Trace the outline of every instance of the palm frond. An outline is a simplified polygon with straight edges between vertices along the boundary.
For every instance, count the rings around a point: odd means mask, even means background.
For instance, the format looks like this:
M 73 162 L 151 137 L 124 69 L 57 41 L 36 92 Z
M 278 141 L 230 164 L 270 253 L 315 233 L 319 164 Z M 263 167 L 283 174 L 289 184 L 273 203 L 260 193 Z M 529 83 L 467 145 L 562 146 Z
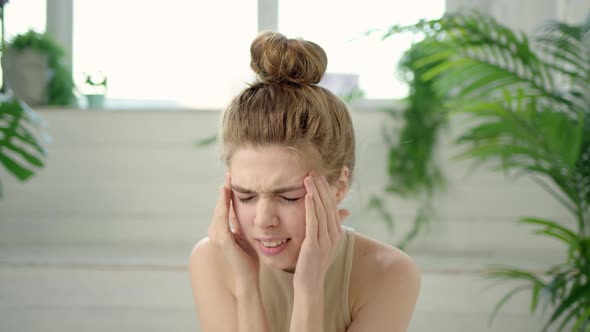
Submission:
M 508 266 L 498 265 L 496 266 L 491 266 L 486 270 L 485 274 L 488 278 L 497 279 L 509 279 L 513 280 L 516 279 L 520 279 L 536 284 L 545 285 L 543 280 L 533 273 L 525 270 L 512 267 Z
M 586 285 L 572 289 L 567 297 L 563 299 L 559 306 L 554 310 L 549 320 L 545 326 L 544 331 L 548 329 L 558 318 L 568 311 L 575 311 L 576 313 L 581 310 L 585 309 L 584 302 L 579 301 L 590 298 L 590 284 L 586 284 Z M 569 315 L 571 316 L 566 317 L 565 321 L 569 321 L 574 315 Z
M 497 303 L 493 309 L 488 321 L 488 326 L 490 326 L 500 310 L 507 302 L 517 294 L 523 291 L 530 289 L 530 285 L 522 285 L 512 289 L 512 290 L 506 293 Z
M 565 91 L 555 82 L 554 77 L 561 72 L 567 72 L 568 67 L 556 67 L 555 62 L 546 60 L 536 45 L 537 39 L 532 43 L 526 35 L 513 32 L 490 17 L 475 13 L 461 15 L 450 14 L 435 22 L 419 23 L 414 28 L 429 26 L 426 39 L 421 43 L 432 54 L 418 61 L 417 64 L 431 67 L 422 79 L 431 80 L 442 95 L 449 95 L 455 98 L 491 97 L 502 98 L 496 92 L 503 88 L 511 90 L 521 89 L 547 104 L 567 110 L 578 101 L 571 92 Z M 567 55 L 571 53 L 579 56 L 577 43 L 569 52 L 561 52 Z M 569 68 L 569 74 L 578 75 L 579 70 Z M 578 57 L 570 60 L 579 64 Z M 398 27 L 399 32 L 404 30 Z
M 547 235 L 555 236 L 560 239 L 566 241 L 567 244 L 575 243 L 578 239 L 577 233 L 573 230 L 556 222 L 548 220 L 537 218 L 528 217 L 519 219 L 519 222 L 527 224 L 530 224 L 544 227 L 543 231 L 548 231 Z
M 574 332 L 579 332 L 577 331 L 584 332 L 582 329 L 585 326 L 590 327 L 589 320 L 590 322 L 590 306 L 588 306 L 585 310 L 579 317 L 575 323 L 572 330 Z
M 560 22 L 552 22 L 541 29 L 540 34 L 530 37 L 504 26 L 491 17 L 473 12 L 446 15 L 438 20 L 422 21 L 410 26 L 395 26 L 385 34 L 384 39 L 396 33 L 411 32 L 423 37 L 415 48 L 422 49 L 413 60 L 414 70 L 422 73 L 418 78 L 433 88 L 432 95 L 441 100 L 446 114 L 453 115 L 462 114 L 473 120 L 455 142 L 465 149 L 455 157 L 473 160 L 475 165 L 488 165 L 508 173 L 529 175 L 569 211 L 577 223 L 577 229 L 544 218 L 522 218 L 519 222 L 535 226 L 536 234 L 558 240 L 566 245 L 568 257 L 564 263 L 551 266 L 541 277 L 528 271 L 507 267 L 494 268 L 486 275 L 495 279 L 523 281 L 528 284 L 512 289 L 498 303 L 492 313 L 492 319 L 503 305 L 515 294 L 528 288 L 532 289 L 531 312 L 537 310 L 540 302 L 552 308 L 544 330 L 556 324 L 559 331 L 573 325 L 576 331 L 590 330 L 590 210 L 590 16 L 582 25 L 571 25 Z
M 39 133 L 38 127 L 43 126 L 45 121 L 31 110 L 23 103 L 8 97 L 6 100 L 0 100 L 0 163 L 12 174 L 21 181 L 25 181 L 34 175 L 37 170 L 44 167 L 44 163 L 43 159 L 47 156 L 47 152 L 42 143 L 47 143 L 48 140 L 46 136 L 42 136 L 44 132 Z

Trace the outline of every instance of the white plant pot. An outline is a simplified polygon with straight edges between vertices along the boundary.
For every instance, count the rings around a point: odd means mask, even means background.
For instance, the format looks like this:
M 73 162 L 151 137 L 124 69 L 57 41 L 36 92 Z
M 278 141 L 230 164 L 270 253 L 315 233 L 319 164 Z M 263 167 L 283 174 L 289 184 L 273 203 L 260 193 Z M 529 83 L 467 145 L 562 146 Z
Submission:
M 105 95 L 103 94 L 86 94 L 87 104 L 87 108 L 92 109 L 100 109 L 104 108 L 105 102 Z
M 48 104 L 48 93 L 47 95 L 48 84 L 51 76 L 51 72 L 49 68 L 49 61 L 47 56 L 31 49 L 27 49 L 19 52 L 13 49 L 7 49 L 2 56 L 2 67 L 4 80 L 7 90 L 12 90 L 15 97 L 22 100 L 30 106 L 43 105 Z

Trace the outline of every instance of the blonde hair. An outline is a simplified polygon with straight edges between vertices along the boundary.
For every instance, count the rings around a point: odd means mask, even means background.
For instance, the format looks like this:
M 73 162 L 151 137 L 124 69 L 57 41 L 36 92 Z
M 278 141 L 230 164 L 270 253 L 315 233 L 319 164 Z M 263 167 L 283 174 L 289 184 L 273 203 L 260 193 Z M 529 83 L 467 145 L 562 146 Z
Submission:
M 313 161 L 320 172 L 327 176 L 330 182 L 338 178 L 343 167 L 348 167 L 351 179 L 355 163 L 355 141 L 352 123 L 348 110 L 342 100 L 328 90 L 318 85 L 327 67 L 327 56 L 323 49 L 315 43 L 301 39 L 289 39 L 279 33 L 267 32 L 259 35 L 251 45 L 251 68 L 257 73 L 258 79 L 234 98 L 222 115 L 222 128 L 221 132 L 222 156 L 228 166 L 233 154 L 238 148 L 246 146 L 260 147 L 267 145 L 282 145 L 300 152 L 305 157 Z

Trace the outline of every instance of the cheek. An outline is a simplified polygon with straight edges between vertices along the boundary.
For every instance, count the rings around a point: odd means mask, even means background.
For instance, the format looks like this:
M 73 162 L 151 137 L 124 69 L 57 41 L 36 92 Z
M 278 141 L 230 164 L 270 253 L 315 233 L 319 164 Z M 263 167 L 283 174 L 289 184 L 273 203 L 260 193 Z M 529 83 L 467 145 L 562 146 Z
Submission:
M 234 209 L 236 216 L 241 225 L 245 226 L 254 218 L 255 214 L 255 205 L 251 204 L 246 204 L 242 203 L 237 199 L 234 198 L 232 201 L 232 205 Z
M 281 207 L 281 219 L 283 223 L 290 228 L 297 231 L 299 233 L 305 233 L 305 206 L 304 202 L 295 204 L 291 204 Z
M 283 227 L 289 228 L 291 231 L 302 234 L 305 234 L 305 205 L 304 201 L 293 204 L 278 204 L 275 211 L 281 221 Z M 246 229 L 251 227 L 253 225 L 256 214 L 256 204 L 243 203 L 236 199 L 235 198 L 232 202 L 236 216 L 242 227 Z

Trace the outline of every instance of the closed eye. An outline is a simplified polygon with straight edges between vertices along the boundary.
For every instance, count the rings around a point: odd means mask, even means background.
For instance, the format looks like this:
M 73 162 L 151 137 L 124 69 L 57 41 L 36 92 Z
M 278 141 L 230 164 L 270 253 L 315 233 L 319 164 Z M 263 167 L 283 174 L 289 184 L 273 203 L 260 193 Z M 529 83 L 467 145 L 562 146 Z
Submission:
M 240 202 L 245 203 L 251 200 L 254 196 L 252 196 L 243 198 L 238 197 L 238 198 Z
M 295 202 L 299 201 L 302 197 L 294 198 L 290 198 L 282 196 L 281 197 L 282 199 L 288 202 Z
M 301 197 L 296 198 L 292 198 L 281 196 L 279 197 L 286 202 L 290 203 L 294 203 L 299 201 L 303 198 Z M 242 203 L 246 203 L 252 201 L 252 199 L 256 196 L 251 196 L 247 197 L 237 197 L 240 202 Z

